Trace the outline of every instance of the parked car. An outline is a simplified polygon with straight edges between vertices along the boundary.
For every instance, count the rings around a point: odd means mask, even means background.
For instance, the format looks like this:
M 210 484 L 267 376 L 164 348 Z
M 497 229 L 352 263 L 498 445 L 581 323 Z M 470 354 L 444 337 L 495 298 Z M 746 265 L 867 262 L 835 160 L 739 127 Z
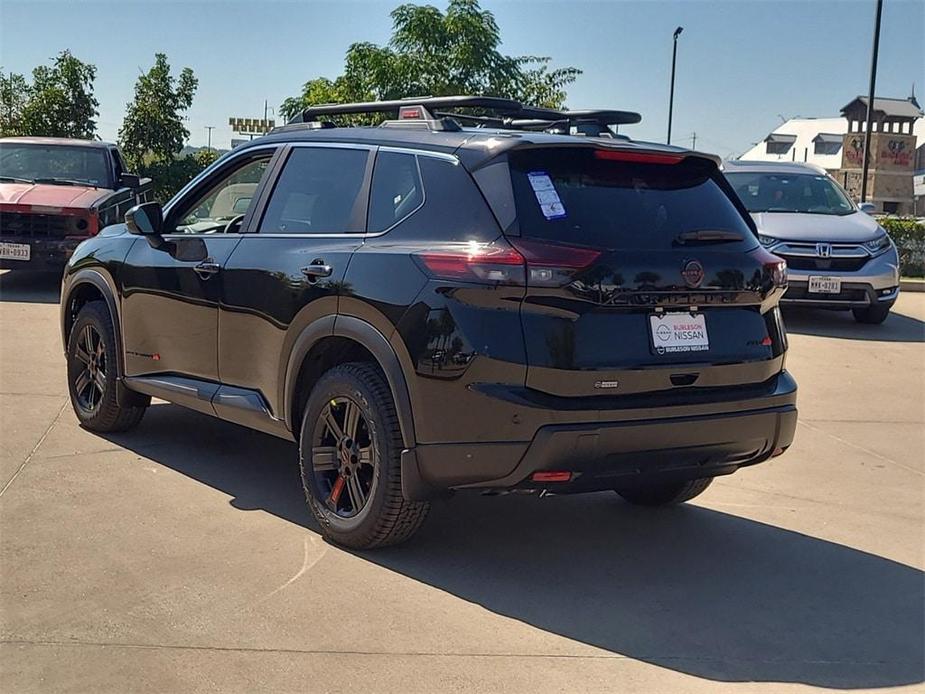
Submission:
M 135 205 L 150 199 L 151 181 L 127 172 L 122 156 L 115 144 L 63 138 L 9 137 L 0 139 L 0 268 L 60 271 L 77 245 L 107 225 L 121 221 L 126 211 Z
M 432 497 L 452 491 L 563 493 L 615 490 L 632 504 L 663 505 L 686 501 L 705 490 L 713 478 L 769 459 L 790 447 L 796 424 L 796 383 L 784 368 L 787 342 L 777 305 L 786 285 L 785 264 L 759 245 L 754 224 L 710 155 L 622 139 L 512 129 L 516 121 L 537 129 L 575 116 L 535 110 L 507 100 L 459 97 L 311 108 L 295 123 L 231 151 L 186 186 L 164 208 L 147 202 L 79 248 L 68 264 L 62 287 L 61 317 L 72 405 L 83 427 L 104 432 L 128 429 L 140 421 L 152 396 L 298 442 L 306 500 L 326 537 L 347 546 L 365 548 L 403 541 L 420 526 Z M 430 110 L 463 105 L 520 116 L 507 128 L 464 128 L 451 117 L 434 118 Z M 378 127 L 338 128 L 314 118 L 400 109 L 401 118 Z
M 762 245 L 788 262 L 789 286 L 782 302 L 838 310 L 851 310 L 856 320 L 865 323 L 883 323 L 899 294 L 899 257 L 895 246 L 887 233 L 870 214 L 856 206 L 838 183 L 820 167 L 805 163 L 739 161 L 724 163 L 725 174 L 757 224 Z

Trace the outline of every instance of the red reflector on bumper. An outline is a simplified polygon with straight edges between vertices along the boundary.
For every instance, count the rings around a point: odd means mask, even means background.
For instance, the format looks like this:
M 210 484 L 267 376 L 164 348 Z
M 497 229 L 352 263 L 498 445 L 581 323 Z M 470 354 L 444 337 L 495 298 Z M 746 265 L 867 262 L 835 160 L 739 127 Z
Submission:
M 533 473 L 531 479 L 535 482 L 567 482 L 571 480 L 571 473 L 567 471 L 540 471 Z

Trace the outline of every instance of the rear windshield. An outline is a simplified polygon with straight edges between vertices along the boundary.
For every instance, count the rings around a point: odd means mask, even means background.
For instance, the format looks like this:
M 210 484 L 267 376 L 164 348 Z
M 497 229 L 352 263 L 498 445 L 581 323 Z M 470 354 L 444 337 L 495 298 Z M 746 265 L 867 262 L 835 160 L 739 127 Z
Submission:
M 510 154 L 511 176 L 521 235 L 575 245 L 609 249 L 661 249 L 679 246 L 678 239 L 693 232 L 731 232 L 727 238 L 741 237 L 741 241 L 724 241 L 717 247 L 730 250 L 757 246 L 756 238 L 738 210 L 715 180 L 720 174 L 712 163 L 699 159 L 688 159 L 672 164 L 654 164 L 617 161 L 599 158 L 592 148 L 524 149 Z

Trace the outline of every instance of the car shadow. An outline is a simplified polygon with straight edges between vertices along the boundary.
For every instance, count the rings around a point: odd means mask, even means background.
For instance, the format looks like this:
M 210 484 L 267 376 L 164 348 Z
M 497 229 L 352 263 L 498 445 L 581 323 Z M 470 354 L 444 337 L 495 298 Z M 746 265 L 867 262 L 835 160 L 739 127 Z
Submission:
M 57 304 L 60 300 L 61 272 L 40 272 L 17 270 L 8 271 L 0 271 L 0 301 L 9 302 Z
M 494 498 L 466 495 L 435 503 L 429 519 L 417 536 L 407 545 L 356 554 L 371 562 L 520 622 L 617 654 L 690 675 L 725 682 L 785 682 L 844 689 L 891 687 L 922 682 L 925 677 L 923 617 L 925 582 L 922 571 L 867 552 L 723 512 L 692 506 L 657 511 L 632 508 L 610 493 L 579 496 Z M 304 504 L 294 444 L 165 404 L 153 405 L 138 430 L 106 438 L 232 497 L 231 504 L 241 510 L 262 510 L 315 532 L 319 531 Z
M 788 332 L 825 337 L 848 339 L 893 342 L 925 342 L 925 322 L 916 318 L 892 311 L 881 325 L 862 324 L 855 321 L 850 311 L 832 311 L 802 307 L 785 307 L 783 311 L 784 324 Z

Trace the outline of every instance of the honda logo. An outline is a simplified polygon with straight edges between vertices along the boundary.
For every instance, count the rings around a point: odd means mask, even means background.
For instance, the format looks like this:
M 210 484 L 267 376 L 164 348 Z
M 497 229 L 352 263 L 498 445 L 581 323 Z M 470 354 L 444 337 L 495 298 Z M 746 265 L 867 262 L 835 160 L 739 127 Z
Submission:
M 831 244 L 827 243 L 816 243 L 816 252 L 819 257 L 823 258 L 827 258 L 831 257 L 832 253 L 832 249 Z

